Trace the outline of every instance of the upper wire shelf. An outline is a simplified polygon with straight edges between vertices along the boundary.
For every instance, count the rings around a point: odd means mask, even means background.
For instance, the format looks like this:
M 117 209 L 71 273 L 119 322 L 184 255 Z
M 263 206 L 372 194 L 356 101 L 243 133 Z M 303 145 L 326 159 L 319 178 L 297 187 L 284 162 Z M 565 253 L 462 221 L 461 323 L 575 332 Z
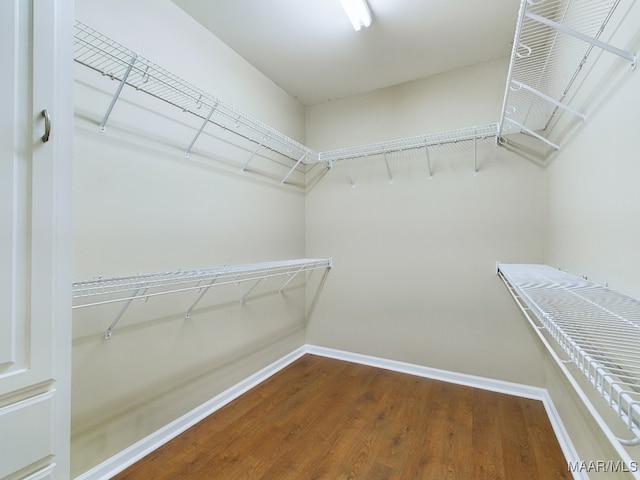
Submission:
M 635 55 L 603 42 L 599 38 L 621 0 L 522 0 L 515 35 L 499 127 L 499 137 L 505 134 L 524 132 L 540 140 L 556 150 L 561 147 L 548 139 L 550 123 L 561 111 L 565 111 L 585 122 L 586 114 L 571 107 L 566 101 L 570 90 L 593 48 L 597 47 L 627 59 L 635 69 L 637 60 Z
M 509 264 L 498 264 L 498 272 L 535 317 L 541 327 L 556 341 L 558 346 L 569 357 L 565 362 L 574 364 L 617 414 L 634 436 L 631 440 L 618 439 L 625 445 L 640 445 L 640 301 L 616 292 L 588 280 L 545 265 Z
M 206 124 L 210 122 L 249 140 L 259 146 L 276 152 L 299 163 L 310 164 L 318 161 L 318 153 L 312 150 L 262 122 L 215 97 L 93 29 L 76 19 L 75 26 L 75 42 L 74 57 L 75 61 L 121 83 L 100 125 L 101 131 L 105 130 L 108 118 L 122 88 L 125 84 L 166 102 L 198 117 L 204 121 L 200 130 L 186 150 L 187 156 Z
M 357 158 L 391 153 L 414 149 L 420 149 L 426 147 L 479 139 L 481 140 L 490 137 L 496 137 L 498 132 L 497 127 L 497 122 L 488 124 L 458 129 L 437 133 L 398 139 L 359 146 L 337 149 L 320 153 L 319 158 L 322 161 L 331 162 Z
M 198 269 L 180 270 L 121 277 L 97 278 L 73 283 L 72 287 L 74 304 L 72 308 L 76 309 L 119 302 L 125 302 L 122 308 L 105 333 L 105 338 L 110 338 L 113 329 L 133 300 L 139 299 L 146 300 L 151 297 L 184 292 L 195 291 L 199 294 L 185 313 L 185 317 L 189 319 L 191 311 L 211 288 L 226 285 L 239 284 L 254 280 L 254 285 L 241 297 L 241 304 L 245 299 L 262 280 L 285 275 L 289 277 L 279 290 L 281 293 L 297 275 L 314 270 L 331 268 L 333 260 L 329 259 L 301 259 L 256 263 L 228 266 L 220 266 Z

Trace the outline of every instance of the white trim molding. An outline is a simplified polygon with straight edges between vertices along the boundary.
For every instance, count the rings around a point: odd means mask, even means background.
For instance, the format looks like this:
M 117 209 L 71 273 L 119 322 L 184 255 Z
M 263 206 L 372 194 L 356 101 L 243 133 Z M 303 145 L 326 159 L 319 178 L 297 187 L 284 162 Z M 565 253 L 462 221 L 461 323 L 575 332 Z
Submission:
M 75 480 L 107 480 L 114 476 L 175 437 L 270 377 L 306 354 L 311 354 L 375 367 L 441 381 L 542 401 L 567 462 L 575 462 L 579 459 L 578 455 L 547 390 L 543 388 L 443 370 L 372 356 L 318 346 L 306 344 L 286 355 L 191 411 L 76 478 Z M 580 480 L 589 478 L 582 473 L 574 473 L 574 478 Z

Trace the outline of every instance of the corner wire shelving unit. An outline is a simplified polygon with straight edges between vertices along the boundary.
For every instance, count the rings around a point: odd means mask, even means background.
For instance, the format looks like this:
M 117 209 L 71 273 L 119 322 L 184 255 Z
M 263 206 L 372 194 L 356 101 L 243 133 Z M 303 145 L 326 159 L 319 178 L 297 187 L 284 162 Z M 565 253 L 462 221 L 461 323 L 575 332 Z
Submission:
M 181 78 L 79 21 L 75 21 L 75 37 L 74 58 L 76 62 L 119 82 L 118 86 L 100 124 L 100 131 L 105 132 L 107 122 L 125 84 L 202 119 L 202 123 L 191 142 L 185 149 L 185 157 L 189 155 L 198 138 L 208 124 L 211 123 L 248 140 L 255 144 L 255 149 L 240 170 L 244 172 L 261 148 L 268 149 L 294 161 L 294 165 L 280 183 L 285 183 L 294 170 L 301 164 L 313 164 L 318 162 L 318 153 L 294 140 L 284 134 Z
M 500 119 L 494 123 L 346 148 L 317 152 L 199 88 L 77 20 L 75 24 L 75 61 L 119 82 L 118 86 L 100 124 L 100 130 L 105 131 L 107 122 L 124 86 L 130 86 L 200 118 L 203 122 L 184 152 L 187 157 L 208 123 L 212 123 L 253 143 L 255 148 L 240 169 L 243 173 L 261 149 L 268 149 L 293 161 L 293 165 L 280 183 L 285 183 L 300 164 L 307 165 L 320 164 L 330 169 L 335 162 L 344 161 L 352 186 L 356 186 L 346 161 L 357 158 L 383 156 L 391 183 L 393 176 L 387 155 L 408 150 L 424 149 L 430 179 L 432 172 L 429 150 L 438 146 L 474 141 L 474 174 L 477 174 L 477 141 L 495 137 L 497 144 L 509 142 L 505 136 L 511 133 L 526 133 L 558 151 L 559 146 L 548 138 L 551 122 L 563 111 L 585 122 L 588 117 L 565 102 L 594 47 L 609 52 L 629 61 L 634 70 L 637 63 L 636 55 L 606 43 L 599 39 L 621 0 L 521 0 Z
M 636 55 L 601 41 L 600 37 L 621 0 L 522 0 L 518 17 L 498 133 L 501 142 L 505 142 L 504 135 L 511 133 L 525 133 L 543 142 L 556 151 L 561 147 L 549 139 L 550 124 L 559 113 L 566 112 L 584 122 L 587 118 L 586 113 L 578 111 L 566 102 L 581 71 L 594 47 L 617 55 L 630 62 L 631 68 L 635 69 L 637 62 Z
M 498 136 L 498 124 L 494 123 L 429 134 L 322 152 L 317 152 L 199 88 L 76 19 L 75 26 L 75 44 L 74 61 L 118 82 L 118 86 L 98 127 L 105 133 L 107 123 L 125 85 L 145 93 L 176 107 L 201 119 L 202 123 L 184 153 L 188 157 L 197 140 L 210 122 L 253 143 L 255 148 L 242 166 L 241 171 L 245 171 L 262 147 L 296 162 L 280 183 L 284 184 L 300 164 L 309 165 L 320 164 L 331 169 L 334 162 L 358 158 L 383 155 L 387 161 L 387 155 L 407 150 L 424 149 L 431 179 L 432 172 L 428 149 L 444 145 L 492 138 Z M 474 173 L 477 173 L 477 166 L 474 142 Z M 356 184 L 349 173 L 352 185 Z M 390 178 L 392 174 L 387 162 Z
M 634 437 L 630 440 L 616 438 L 624 446 L 640 445 L 640 301 L 612 290 L 604 286 L 546 265 L 530 264 L 497 264 L 497 272 L 533 326 L 555 341 L 556 347 L 566 355 L 566 359 L 555 358 L 562 363 L 574 365 L 623 422 Z M 547 343 L 547 347 L 551 350 L 551 344 Z
M 320 269 L 331 269 L 333 259 L 300 259 L 226 266 L 219 266 L 200 269 L 180 270 L 122 277 L 96 278 L 91 280 L 75 282 L 72 287 L 74 304 L 72 308 L 77 309 L 120 302 L 125 302 L 105 332 L 105 339 L 111 338 L 113 330 L 132 302 L 137 299 L 146 300 L 153 297 L 192 291 L 198 293 L 191 305 L 185 312 L 185 318 L 190 318 L 191 313 L 211 288 L 227 285 L 239 285 L 246 282 L 254 282 L 241 298 L 239 303 L 244 304 L 247 297 L 263 280 L 281 276 L 288 277 L 279 289 L 280 294 L 298 275 Z

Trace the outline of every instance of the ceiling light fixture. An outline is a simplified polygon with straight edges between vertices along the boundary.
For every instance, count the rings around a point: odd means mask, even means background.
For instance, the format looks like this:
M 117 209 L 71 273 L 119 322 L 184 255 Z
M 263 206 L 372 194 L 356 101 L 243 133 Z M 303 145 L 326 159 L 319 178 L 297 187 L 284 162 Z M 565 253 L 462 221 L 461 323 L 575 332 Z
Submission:
M 372 20 L 371 12 L 367 4 L 366 0 L 340 0 L 342 7 L 346 13 L 355 30 L 358 31 L 363 27 L 369 27 Z

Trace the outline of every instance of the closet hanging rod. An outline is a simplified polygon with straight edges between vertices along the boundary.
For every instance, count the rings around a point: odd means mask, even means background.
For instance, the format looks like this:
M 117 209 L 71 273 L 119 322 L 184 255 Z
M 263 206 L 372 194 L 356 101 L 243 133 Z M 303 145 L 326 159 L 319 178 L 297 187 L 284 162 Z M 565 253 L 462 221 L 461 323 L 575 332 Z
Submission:
M 469 127 L 442 132 L 398 139 L 380 142 L 372 144 L 344 148 L 322 152 L 319 154 L 320 161 L 333 162 L 376 155 L 382 155 L 395 152 L 416 149 L 422 149 L 427 147 L 493 137 L 497 137 L 498 129 L 498 123 L 491 123 L 482 125 Z
M 248 140 L 296 161 L 304 154 L 305 164 L 318 163 L 318 153 L 301 144 L 275 129 L 200 89 L 183 79 L 111 39 L 76 19 L 75 26 L 75 45 L 74 58 L 76 62 L 156 98 L 218 126 Z M 109 112 L 118 98 L 115 94 Z M 108 113 L 100 126 L 105 127 Z

